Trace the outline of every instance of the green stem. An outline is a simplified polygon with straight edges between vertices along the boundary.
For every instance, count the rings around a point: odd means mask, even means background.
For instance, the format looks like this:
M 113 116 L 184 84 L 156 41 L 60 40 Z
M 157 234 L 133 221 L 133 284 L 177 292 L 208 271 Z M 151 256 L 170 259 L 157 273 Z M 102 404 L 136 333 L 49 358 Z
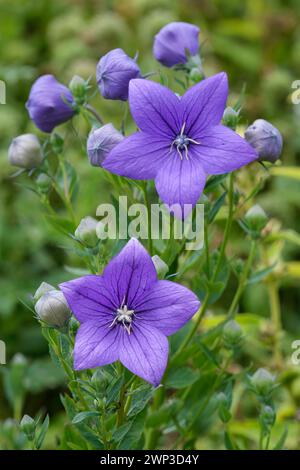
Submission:
M 277 282 L 272 280 L 267 284 L 270 302 L 271 319 L 275 330 L 274 345 L 274 357 L 276 365 L 280 367 L 282 363 L 282 355 L 281 351 L 280 338 L 282 326 L 281 321 L 281 312 L 279 295 Z
M 91 113 L 102 126 L 104 124 L 103 120 L 99 114 L 94 107 L 89 104 L 85 104 L 84 107 L 87 111 Z
M 234 210 L 233 211 L 234 205 L 234 173 L 231 173 L 229 179 L 228 204 L 229 203 L 228 215 L 225 228 L 223 241 L 222 242 L 218 259 L 213 278 L 213 282 L 216 280 L 222 266 L 223 261 L 225 254 L 226 247 L 228 242 L 232 223 Z
M 58 158 L 59 166 L 61 170 L 63 176 L 64 194 L 62 198 L 69 213 L 71 219 L 74 224 L 75 226 L 76 224 L 76 217 L 73 208 L 70 194 L 69 189 L 68 181 L 68 177 L 67 173 L 64 159 L 61 154 L 58 154 Z
M 143 187 L 143 194 L 145 203 L 147 208 L 148 224 L 148 250 L 151 257 L 153 254 L 153 248 L 151 234 L 151 202 L 148 196 L 146 184 L 144 184 Z
M 249 255 L 241 275 L 237 289 L 234 297 L 230 307 L 228 311 L 228 317 L 233 317 L 235 313 L 237 307 L 241 296 L 247 283 L 248 278 L 255 254 L 256 248 L 256 244 L 255 240 L 252 240 L 251 243 L 250 248 Z
M 154 450 L 156 447 L 157 442 L 160 436 L 160 433 L 158 429 L 151 428 L 146 432 L 145 449 L 146 450 Z M 165 389 L 161 386 L 156 392 L 154 396 L 153 406 L 152 407 L 152 411 L 154 411 L 158 410 L 163 402 L 165 395 Z

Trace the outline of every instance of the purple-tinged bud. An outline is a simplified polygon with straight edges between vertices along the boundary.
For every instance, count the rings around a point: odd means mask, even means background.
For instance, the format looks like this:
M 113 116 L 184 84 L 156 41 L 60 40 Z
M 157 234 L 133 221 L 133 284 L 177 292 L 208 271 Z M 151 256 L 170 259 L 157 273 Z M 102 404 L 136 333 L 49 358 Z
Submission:
M 31 89 L 28 101 L 27 101 L 26 106 L 30 117 L 38 128 L 44 132 L 51 133 L 56 126 L 71 119 L 76 112 L 74 108 L 74 100 L 72 94 L 68 88 L 57 81 L 53 75 L 48 74 L 40 77 L 36 80 Z
M 87 216 L 82 219 L 79 224 L 75 231 L 75 237 L 79 240 L 86 245 L 90 247 L 94 247 L 97 243 L 98 242 L 98 238 L 96 230 L 97 229 L 98 221 L 92 217 L 91 216 Z
M 103 97 L 107 99 L 127 101 L 128 97 L 128 89 L 130 80 L 132 79 L 141 77 L 140 69 L 135 60 L 129 57 L 122 49 L 118 48 L 109 52 L 100 59 L 97 65 L 96 75 L 98 86 Z
M 44 282 L 42 282 L 36 291 L 34 295 L 34 300 L 37 301 L 46 293 L 50 292 L 51 291 L 56 291 L 57 289 L 53 286 L 48 283 Z
M 154 265 L 159 279 L 164 279 L 165 276 L 169 270 L 169 268 L 167 264 L 157 255 L 155 255 L 152 257 L 152 261 Z
M 36 425 L 36 424 L 33 418 L 28 415 L 24 415 L 20 423 L 20 428 L 21 430 L 26 436 L 29 441 L 33 441 L 35 437 Z
M 70 318 L 71 314 L 66 300 L 62 292 L 57 290 L 53 290 L 46 293 L 39 299 L 35 305 L 35 310 L 39 319 L 48 325 L 57 328 L 63 328 L 67 323 Z
M 274 127 L 271 123 L 262 119 L 258 119 L 246 129 L 245 134 L 245 138 L 250 144 L 257 152 L 259 156 L 258 161 L 268 161 L 274 164 L 280 156 L 282 151 L 282 146 L 283 144 L 282 137 L 278 129 Z
M 10 164 L 18 167 L 28 169 L 32 169 L 38 167 L 41 163 L 43 158 L 42 155 L 42 151 L 40 143 L 37 137 L 33 134 L 23 134 L 13 139 L 10 145 L 8 152 L 8 159 Z
M 251 384 L 254 390 L 257 394 L 262 396 L 264 397 L 269 396 L 274 389 L 276 384 L 276 379 L 274 375 L 273 375 L 267 370 L 263 368 L 260 368 L 252 375 L 251 380 Z
M 155 37 L 153 48 L 154 58 L 167 67 L 171 67 L 180 64 L 185 64 L 188 60 L 187 54 L 194 56 L 198 53 L 199 47 L 199 42 L 198 38 L 200 30 L 198 26 L 183 22 L 172 22 L 163 27 Z
M 91 165 L 96 166 L 101 166 L 104 160 L 113 148 L 123 140 L 123 135 L 118 131 L 114 127 L 111 123 L 105 125 L 100 128 L 94 129 L 90 132 L 87 142 L 87 151 L 88 155 Z

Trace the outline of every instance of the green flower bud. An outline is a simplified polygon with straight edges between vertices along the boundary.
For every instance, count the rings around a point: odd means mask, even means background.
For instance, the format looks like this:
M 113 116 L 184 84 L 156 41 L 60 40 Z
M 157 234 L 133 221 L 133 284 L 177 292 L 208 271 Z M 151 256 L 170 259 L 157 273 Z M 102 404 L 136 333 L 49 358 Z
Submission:
M 232 108 L 233 107 L 228 106 L 225 110 L 223 116 L 223 121 L 224 125 L 232 129 L 236 129 L 239 119 L 239 113 Z
M 268 221 L 268 218 L 266 214 L 262 208 L 258 205 L 254 205 L 253 207 L 249 209 L 244 218 L 244 222 L 245 221 L 247 226 L 250 230 L 255 232 L 259 232 L 264 228 Z
M 26 436 L 29 441 L 33 441 L 35 437 L 36 424 L 34 420 L 28 415 L 24 415 L 20 423 L 20 428 L 21 430 Z
M 67 323 L 70 318 L 71 314 L 68 305 L 62 291 L 55 290 L 46 293 L 38 300 L 35 306 L 35 310 L 39 319 L 48 325 L 57 328 L 63 328 Z
M 51 134 L 50 139 L 50 143 L 52 147 L 53 151 L 56 155 L 60 155 L 63 151 L 64 141 L 62 137 L 58 134 L 54 132 L 54 133 Z
M 37 301 L 46 293 L 57 290 L 56 288 L 49 284 L 45 282 L 42 282 L 36 291 L 34 295 L 34 300 Z
M 96 231 L 98 223 L 99 222 L 95 219 L 89 216 L 87 216 L 82 219 L 75 232 L 75 237 L 83 243 L 89 247 L 93 247 L 97 244 L 98 240 L 97 232 Z
M 152 260 L 154 265 L 159 279 L 163 279 L 169 270 L 169 268 L 167 264 L 157 255 L 153 255 Z
M 266 397 L 270 395 L 274 388 L 275 384 L 275 376 L 273 375 L 267 370 L 263 368 L 260 368 L 255 372 L 251 378 L 251 384 L 255 392 L 259 395 L 263 397 Z
M 84 104 L 86 100 L 87 96 L 87 91 L 89 87 L 88 83 L 81 77 L 77 75 L 74 75 L 69 84 L 69 88 L 75 100 L 78 104 Z
M 48 192 L 51 185 L 51 178 L 47 175 L 44 173 L 40 173 L 42 174 L 39 174 L 36 180 L 37 187 L 38 187 L 40 191 L 44 193 Z
M 191 80 L 191 81 L 196 82 L 194 83 L 200 82 L 203 77 L 203 73 L 201 71 L 198 67 L 195 67 L 190 70 L 189 76 Z
M 266 427 L 271 427 L 274 425 L 276 418 L 276 414 L 272 407 L 271 407 L 267 405 L 262 408 L 262 410 L 260 416 L 261 421 L 263 422 Z
M 236 321 L 232 320 L 230 320 L 230 321 L 226 323 L 223 329 L 223 339 L 226 347 L 230 348 L 234 348 L 238 346 L 240 344 L 243 334 L 242 330 L 240 326 Z
M 32 169 L 38 167 L 41 163 L 43 158 L 41 146 L 39 141 L 37 137 L 33 134 L 23 134 L 13 139 L 10 145 L 8 152 L 8 160 L 11 165 L 26 169 Z

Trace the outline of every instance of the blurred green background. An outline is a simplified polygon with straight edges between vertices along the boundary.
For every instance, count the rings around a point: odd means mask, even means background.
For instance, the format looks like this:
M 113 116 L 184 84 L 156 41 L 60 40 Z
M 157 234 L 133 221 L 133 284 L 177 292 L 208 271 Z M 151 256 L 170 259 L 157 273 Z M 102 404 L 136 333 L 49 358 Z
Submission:
M 292 82 L 300 78 L 300 2 L 296 0 L 222 0 L 93 0 L 22 0 L 0 0 L 0 77 L 7 85 L 7 103 L 0 106 L 0 337 L 6 342 L 8 362 L 18 352 L 27 357 L 33 380 L 28 380 L 28 392 L 25 411 L 34 413 L 46 403 L 51 414 L 61 408 L 57 391 L 62 382 L 60 374 L 52 369 L 48 358 L 46 344 L 41 336 L 40 329 L 32 314 L 19 300 L 27 302 L 29 294 L 34 292 L 42 280 L 55 284 L 69 277 L 64 268 L 72 261 L 60 247 L 61 237 L 45 220 L 38 198 L 11 176 L 13 172 L 7 161 L 7 147 L 14 136 L 26 132 L 39 133 L 30 121 L 24 106 L 33 82 L 42 73 L 53 73 L 61 81 L 67 84 L 74 74 L 89 78 L 95 89 L 94 105 L 104 117 L 119 126 L 118 103 L 103 100 L 95 88 L 95 67 L 101 55 L 114 48 L 122 46 L 131 57 L 138 51 L 142 72 L 156 71 L 160 68 L 152 56 L 153 35 L 169 21 L 180 20 L 198 24 L 201 29 L 200 41 L 206 75 L 224 70 L 228 73 L 231 93 L 229 102 L 235 102 L 246 82 L 245 106 L 243 113 L 249 122 L 262 117 L 270 121 L 280 129 L 284 138 L 283 165 L 298 165 L 300 157 L 300 135 L 299 131 L 300 107 L 291 103 Z M 269 215 L 279 220 L 285 227 L 300 232 L 300 215 L 299 180 L 273 176 L 258 200 Z M 107 197 L 100 171 L 89 166 L 84 150 L 84 143 L 73 139 L 74 144 L 68 151 L 68 157 L 80 175 L 80 188 L 77 206 L 78 218 L 87 214 L 94 215 L 97 205 Z M 283 309 L 283 323 L 285 328 L 300 338 L 300 297 L 299 275 L 282 283 L 280 292 Z M 248 289 L 243 299 L 243 311 L 269 315 L 264 287 L 255 285 L 254 290 Z M 300 248 L 295 244 L 286 245 L 284 257 L 296 261 L 300 259 Z M 13 414 L 0 387 L 0 420 Z M 73 264 L 80 262 L 72 259 Z

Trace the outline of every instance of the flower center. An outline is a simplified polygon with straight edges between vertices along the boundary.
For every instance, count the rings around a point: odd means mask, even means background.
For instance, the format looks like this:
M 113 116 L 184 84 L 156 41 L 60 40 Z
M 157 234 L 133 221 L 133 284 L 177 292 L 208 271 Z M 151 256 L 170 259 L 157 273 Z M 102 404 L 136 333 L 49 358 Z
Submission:
M 183 160 L 182 150 L 183 151 L 184 149 L 185 155 L 185 159 L 189 161 L 188 154 L 188 147 L 191 143 L 196 145 L 200 145 L 200 143 L 184 134 L 186 124 L 185 121 L 182 127 L 180 132 L 173 141 L 170 148 L 170 153 L 176 145 L 176 149 L 179 155 L 181 160 Z
M 125 305 L 122 303 L 121 307 L 117 309 L 115 317 L 113 321 L 110 326 L 111 327 L 119 323 L 123 326 L 128 333 L 129 334 L 131 333 L 132 321 L 133 323 L 134 310 L 132 310 L 128 309 L 127 305 Z

